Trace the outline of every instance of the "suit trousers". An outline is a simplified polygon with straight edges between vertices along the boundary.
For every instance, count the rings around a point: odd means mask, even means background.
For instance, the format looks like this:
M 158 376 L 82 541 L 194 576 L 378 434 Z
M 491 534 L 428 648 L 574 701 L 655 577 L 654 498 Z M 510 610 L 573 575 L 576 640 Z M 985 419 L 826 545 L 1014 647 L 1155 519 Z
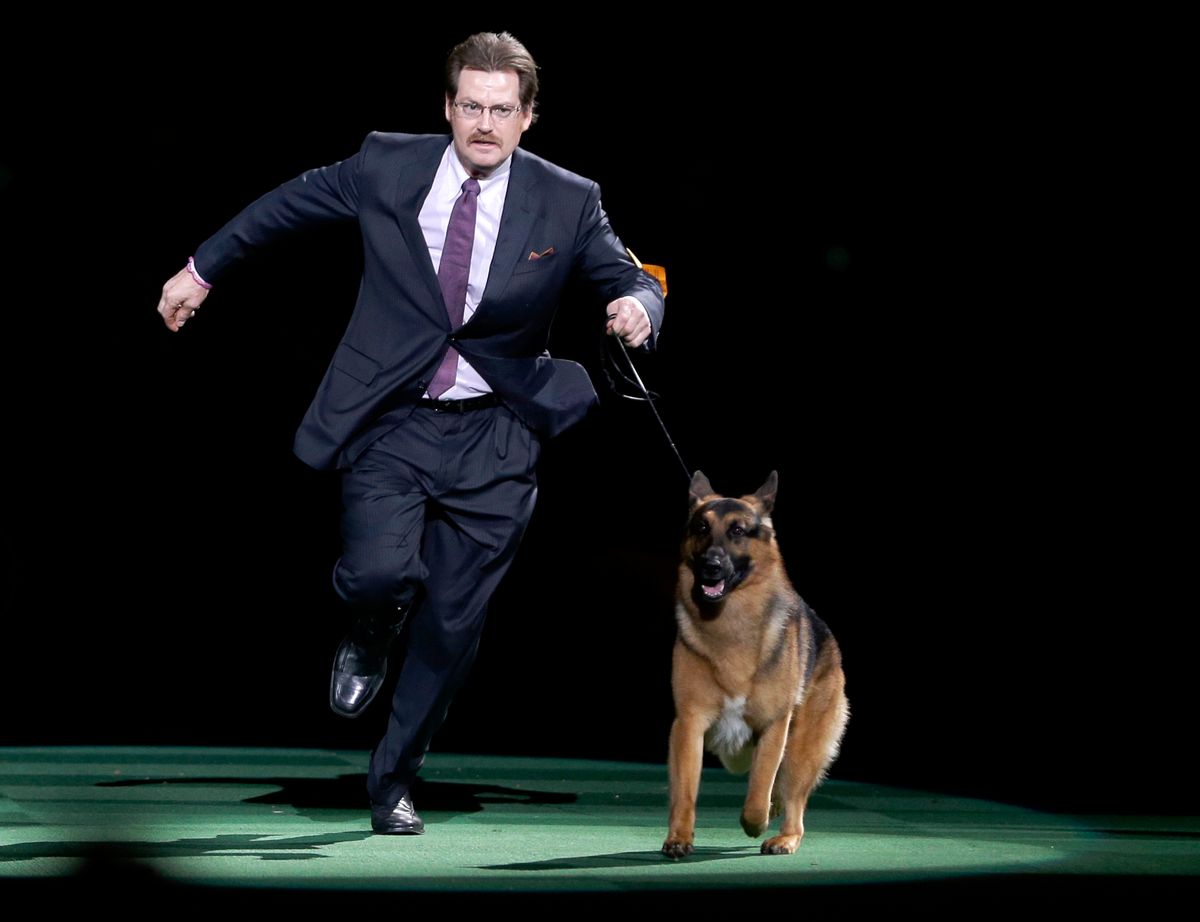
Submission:
M 474 661 L 490 598 L 511 563 L 534 508 L 537 491 L 535 467 L 540 453 L 540 439 L 504 405 L 464 412 L 443 412 L 421 406 L 373 443 L 343 475 L 343 553 L 334 570 L 335 590 L 360 616 L 394 619 L 398 608 L 411 607 L 403 633 L 404 649 L 385 735 L 372 751 L 367 790 L 373 806 L 393 806 L 406 792 L 419 771 L 432 738 Z

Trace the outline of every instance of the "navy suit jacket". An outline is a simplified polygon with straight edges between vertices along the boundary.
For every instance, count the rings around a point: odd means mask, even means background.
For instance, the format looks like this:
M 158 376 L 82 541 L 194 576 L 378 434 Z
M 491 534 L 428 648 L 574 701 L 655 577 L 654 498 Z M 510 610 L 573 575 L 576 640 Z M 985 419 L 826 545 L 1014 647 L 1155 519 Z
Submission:
M 346 467 L 423 395 L 449 345 L 453 344 L 511 410 L 539 435 L 550 437 L 582 419 L 598 399 L 585 370 L 576 363 L 551 358 L 545 348 L 562 291 L 573 272 L 579 274 L 605 302 L 624 295 L 636 296 L 648 310 L 655 338 L 663 320 L 663 297 L 657 281 L 634 265 L 611 228 L 601 205 L 598 185 L 518 148 L 513 153 L 509 184 L 487 285 L 476 311 L 460 329 L 452 330 L 418 216 L 450 136 L 370 133 L 354 157 L 307 172 L 257 199 L 202 245 L 195 253 L 196 270 L 215 283 L 238 261 L 285 233 L 326 220 L 358 219 L 364 247 L 363 276 L 355 309 L 325 376 L 296 434 L 294 450 L 303 461 L 316 468 Z

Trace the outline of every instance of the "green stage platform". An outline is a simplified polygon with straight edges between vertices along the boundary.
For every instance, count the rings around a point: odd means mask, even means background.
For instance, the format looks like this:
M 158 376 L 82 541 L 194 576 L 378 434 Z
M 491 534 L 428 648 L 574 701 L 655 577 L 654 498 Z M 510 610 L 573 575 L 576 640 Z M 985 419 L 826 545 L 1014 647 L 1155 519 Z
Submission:
M 431 754 L 413 798 L 428 830 L 419 838 L 371 835 L 364 788 L 367 753 L 330 750 L 162 747 L 0 747 L 0 887 L 24 888 L 32 895 L 83 894 L 85 884 L 121 879 L 178 896 L 270 892 L 320 899 L 323 894 L 499 895 L 628 895 L 713 906 L 723 899 L 896 896 L 937 893 L 952 899 L 1005 893 L 1144 900 L 1158 890 L 1195 893 L 1200 869 L 1200 817 L 1056 816 L 1000 803 L 830 779 L 810 803 L 805 841 L 795 856 L 762 856 L 737 824 L 746 779 L 706 767 L 701 790 L 695 856 L 675 863 L 659 854 L 667 820 L 667 779 L 664 765 L 443 754 Z

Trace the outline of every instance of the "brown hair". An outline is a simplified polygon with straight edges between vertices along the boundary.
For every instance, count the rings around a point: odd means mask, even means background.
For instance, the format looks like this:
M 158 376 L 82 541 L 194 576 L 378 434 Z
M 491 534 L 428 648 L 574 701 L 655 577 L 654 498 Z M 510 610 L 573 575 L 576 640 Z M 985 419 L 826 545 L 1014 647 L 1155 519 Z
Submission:
M 535 121 L 537 116 L 534 110 L 538 88 L 537 67 L 527 48 L 509 33 L 482 32 L 474 34 L 460 43 L 451 51 L 446 63 L 446 96 L 452 102 L 457 96 L 460 71 L 465 67 L 490 72 L 510 70 L 517 74 L 519 81 L 519 100 L 522 108 L 529 111 Z

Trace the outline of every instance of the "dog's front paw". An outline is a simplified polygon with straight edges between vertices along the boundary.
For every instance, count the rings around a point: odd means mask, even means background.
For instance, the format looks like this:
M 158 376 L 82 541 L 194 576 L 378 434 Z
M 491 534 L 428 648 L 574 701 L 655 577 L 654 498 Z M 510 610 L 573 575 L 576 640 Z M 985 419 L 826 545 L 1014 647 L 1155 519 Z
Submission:
M 801 836 L 797 835 L 779 835 L 765 841 L 761 847 L 761 853 L 774 855 L 795 853 L 801 841 Z
M 748 836 L 756 838 L 762 835 L 766 830 L 769 824 L 769 816 L 764 812 L 758 811 L 754 811 L 747 809 L 742 812 L 740 820 L 743 829 Z
M 662 850 L 663 854 L 673 860 L 677 860 L 693 853 L 693 845 L 691 841 L 686 841 L 682 839 L 674 839 L 668 838 L 664 843 Z

